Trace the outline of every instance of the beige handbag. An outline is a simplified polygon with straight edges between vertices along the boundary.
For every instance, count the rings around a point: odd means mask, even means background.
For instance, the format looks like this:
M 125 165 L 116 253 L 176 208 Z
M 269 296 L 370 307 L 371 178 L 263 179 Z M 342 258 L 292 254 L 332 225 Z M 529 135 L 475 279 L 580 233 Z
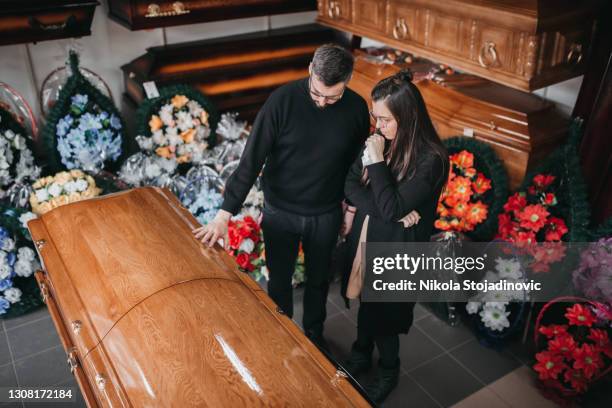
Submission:
M 356 253 L 353 262 L 346 293 L 346 297 L 349 299 L 357 299 L 361 292 L 364 279 L 364 275 L 362 261 L 362 243 L 367 242 L 367 231 L 369 220 L 369 215 L 367 215 L 364 220 L 361 231 Z

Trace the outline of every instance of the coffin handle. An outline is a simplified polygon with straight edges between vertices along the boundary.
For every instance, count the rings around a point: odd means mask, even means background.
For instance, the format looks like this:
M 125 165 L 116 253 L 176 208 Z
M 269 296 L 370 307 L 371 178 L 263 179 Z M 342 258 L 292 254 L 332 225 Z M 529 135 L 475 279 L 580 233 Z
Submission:
M 75 26 L 77 21 L 75 15 L 71 15 L 65 19 L 62 23 L 52 24 L 46 24 L 41 22 L 33 16 L 28 17 L 28 23 L 32 28 L 44 31 L 59 31 L 68 29 L 69 30 Z
M 333 378 L 332 376 L 331 383 L 332 385 L 336 387 L 338 387 L 339 384 L 342 379 L 347 379 L 348 377 L 347 373 L 342 370 L 338 369 L 337 369 L 335 374 Z

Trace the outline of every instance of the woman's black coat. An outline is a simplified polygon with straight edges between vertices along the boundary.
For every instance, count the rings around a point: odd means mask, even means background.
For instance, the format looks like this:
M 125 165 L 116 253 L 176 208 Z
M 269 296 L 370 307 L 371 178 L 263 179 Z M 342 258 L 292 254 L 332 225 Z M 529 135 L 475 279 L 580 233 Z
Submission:
M 361 181 L 363 168 L 360 155 L 349 170 L 345 185 L 345 196 L 350 203 L 357 208 L 351 231 L 347 239 L 347 253 L 342 290 L 344 296 L 365 216 L 369 215 L 367 242 L 428 242 L 432 234 L 438 200 L 445 181 L 448 164 L 438 155 L 432 152 L 419 157 L 413 176 L 397 182 L 385 162 L 380 162 L 369 165 L 367 169 L 370 182 L 366 187 Z M 387 335 L 401 333 L 407 333 L 412 323 L 414 303 L 387 302 L 361 302 L 358 324 L 372 335 Z M 406 228 L 398 221 L 413 210 L 417 211 L 421 217 L 419 223 L 410 228 Z

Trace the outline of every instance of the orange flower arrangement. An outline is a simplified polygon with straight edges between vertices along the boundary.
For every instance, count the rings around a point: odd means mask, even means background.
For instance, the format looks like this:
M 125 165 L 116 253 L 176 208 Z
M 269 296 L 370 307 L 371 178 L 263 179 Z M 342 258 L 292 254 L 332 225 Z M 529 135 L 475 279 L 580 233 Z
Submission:
M 465 149 L 450 156 L 450 166 L 448 182 L 440 198 L 437 208 L 437 213 L 439 217 L 433 225 L 438 229 L 444 231 L 455 231 L 460 232 L 473 231 L 476 226 L 485 221 L 488 215 L 488 205 L 482 201 L 483 195 L 491 189 L 491 180 L 474 167 L 474 155 Z

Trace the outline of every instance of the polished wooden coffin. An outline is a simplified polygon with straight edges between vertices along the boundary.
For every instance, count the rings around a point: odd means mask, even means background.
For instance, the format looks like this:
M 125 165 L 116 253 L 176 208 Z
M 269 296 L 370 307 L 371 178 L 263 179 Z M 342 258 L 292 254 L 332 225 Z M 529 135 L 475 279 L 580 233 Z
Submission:
M 95 9 L 99 3 L 95 0 L 0 0 L 0 45 L 26 43 L 65 38 L 86 36 L 91 34 L 90 29 Z
M 28 224 L 44 268 L 36 274 L 41 290 L 68 356 L 68 361 L 90 407 L 216 407 L 291 406 L 366 407 L 368 403 L 346 378 L 302 333 L 296 324 L 281 312 L 256 283 L 238 270 L 234 260 L 219 247 L 205 248 L 190 232 L 199 225 L 195 219 L 168 190 L 146 187 L 66 205 L 49 212 Z
M 273 90 L 286 83 L 308 75 L 308 66 L 316 47 L 336 39 L 333 30 L 314 24 L 293 27 L 166 46 L 149 48 L 146 53 L 122 67 L 126 92 L 126 110 L 138 104 L 145 98 L 142 82 L 155 81 L 158 87 L 180 83 L 184 83 L 194 86 L 210 97 L 220 112 L 233 111 L 240 113 L 240 118 L 252 121 L 260 108 Z
M 431 70 L 436 65 L 428 61 L 416 59 L 409 64 L 390 65 L 376 63 L 364 52 L 357 50 L 354 74 L 349 86 L 370 102 L 370 92 L 374 85 L 381 79 L 393 74 L 403 67 L 407 67 L 413 70 L 415 78 L 422 78 L 415 82 L 422 94 L 435 127 L 442 138 L 465 135 L 487 143 L 494 149 L 504 164 L 509 176 L 510 189 L 514 189 L 518 187 L 528 171 L 565 139 L 569 123 L 568 119 L 555 109 L 554 104 L 535 95 L 523 92 L 471 75 L 456 73 L 431 75 Z
M 602 1 L 594 0 L 409 0 L 318 0 L 318 22 L 335 28 L 378 40 L 395 48 L 450 65 L 458 69 L 519 89 L 530 91 L 583 74 L 598 24 L 605 24 L 604 17 L 598 15 Z
M 223 0 L 219 1 L 197 0 L 108 0 L 108 9 L 110 17 L 131 30 L 145 29 L 230 19 L 316 10 L 316 0 Z

